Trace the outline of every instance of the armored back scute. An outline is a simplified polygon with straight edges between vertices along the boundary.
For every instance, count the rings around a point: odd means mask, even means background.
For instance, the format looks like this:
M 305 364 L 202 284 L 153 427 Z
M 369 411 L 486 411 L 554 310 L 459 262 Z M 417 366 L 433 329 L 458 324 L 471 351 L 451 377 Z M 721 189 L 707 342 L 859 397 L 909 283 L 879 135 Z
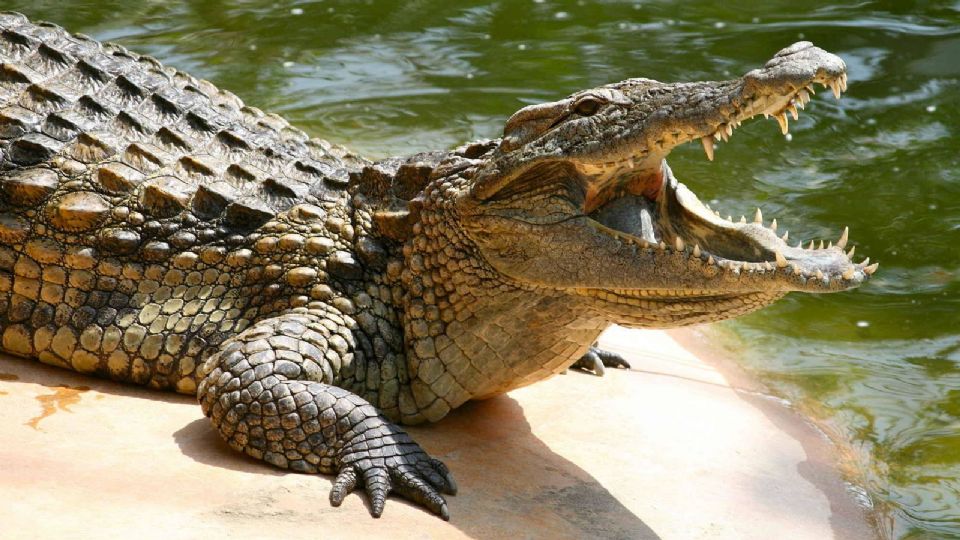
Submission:
M 12 243 L 34 225 L 47 225 L 65 238 L 98 233 L 103 247 L 129 254 L 180 230 L 173 224 L 186 222 L 206 242 L 230 235 L 231 231 L 252 229 L 298 202 L 341 196 L 349 176 L 363 161 L 324 141 L 312 140 L 278 116 L 245 106 L 239 98 L 208 83 L 164 66 L 152 58 L 131 53 L 121 47 L 71 35 L 53 24 L 32 24 L 19 14 L 0 14 L 0 169 L 0 211 L 3 215 L 1 236 Z M 160 222 L 158 230 L 132 230 L 139 222 Z

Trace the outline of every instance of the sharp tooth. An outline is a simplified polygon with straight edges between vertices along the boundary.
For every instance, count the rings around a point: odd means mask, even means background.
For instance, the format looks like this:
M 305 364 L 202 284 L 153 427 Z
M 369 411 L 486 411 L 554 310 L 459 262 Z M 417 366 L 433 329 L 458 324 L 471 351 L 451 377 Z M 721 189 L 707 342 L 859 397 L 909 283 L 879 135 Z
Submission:
M 696 244 L 693 251 L 693 256 L 699 258 L 701 255 L 701 250 L 699 244 Z
M 729 124 L 725 124 L 725 132 L 727 136 L 728 137 L 732 136 L 733 131 L 733 127 L 728 123 Z
M 792 270 L 795 275 L 799 275 L 801 274 L 801 270 L 799 266 L 795 264 L 791 265 L 791 267 Z
M 763 114 L 765 119 L 768 119 L 769 117 L 769 113 L 765 111 L 761 114 Z
M 785 268 L 788 264 L 786 259 L 779 250 L 775 252 L 775 256 L 776 262 L 778 267 L 783 268 Z
M 715 261 L 711 254 L 708 258 L 707 263 L 711 265 L 715 264 Z
M 842 73 L 839 78 L 839 83 L 841 91 L 846 91 L 847 89 L 847 83 L 848 79 L 846 73 Z
M 817 269 L 816 274 L 817 279 L 821 280 L 825 277 L 824 276 L 823 272 L 819 269 Z
M 770 228 L 771 230 L 775 232 L 776 231 L 778 226 L 776 218 L 774 218 L 771 223 Z
M 814 95 L 816 94 L 815 89 L 813 84 L 811 82 L 806 88 L 806 90 L 810 93 L 808 94 Z
M 829 241 L 827 247 L 827 249 L 831 249 L 833 246 L 833 245 L 832 241 Z
M 855 270 L 853 267 L 849 267 L 842 275 L 842 277 L 846 280 L 852 280 L 855 276 Z
M 733 219 L 732 215 L 728 215 L 726 218 L 727 221 L 732 222 L 733 220 Z
M 781 129 L 782 134 L 786 135 L 789 131 L 788 121 L 786 115 L 783 113 L 779 113 L 781 114 L 775 115 L 775 117 L 779 124 Z
M 829 85 L 832 91 L 835 98 L 839 100 L 841 96 L 841 91 L 840 84 L 838 80 L 835 79 L 831 81 Z
M 810 94 L 805 89 L 801 89 L 797 94 L 798 98 L 798 103 L 802 109 L 810 100 Z
M 847 253 L 847 257 L 850 259 L 852 259 L 854 255 L 856 247 L 857 246 L 853 246 Z
M 860 263 L 861 268 L 862 267 L 866 267 L 870 263 L 870 259 L 868 256 L 865 260 Z
M 764 261 L 763 265 L 764 269 L 768 271 L 772 271 L 774 269 L 772 265 L 771 265 L 769 261 Z
M 661 241 L 658 243 L 658 247 L 660 251 L 664 251 L 666 248 L 666 244 L 662 241 Z
M 746 224 L 746 220 L 745 216 L 741 216 L 739 223 L 742 224 Z
M 629 168 L 632 169 L 636 166 L 635 165 L 633 159 L 628 159 L 627 162 Z
M 820 240 L 819 246 L 818 249 L 824 249 L 824 244 L 823 240 Z
M 786 109 L 791 115 L 795 121 L 799 118 L 798 112 L 796 106 L 792 104 L 789 104 Z
M 649 242 L 646 240 L 641 238 L 639 241 L 639 243 L 640 247 L 645 249 L 649 247 Z
M 715 209 L 714 214 L 719 218 L 721 217 L 719 211 L 716 211 Z
M 847 245 L 849 233 L 849 228 L 845 227 L 841 236 L 836 245 L 841 249 L 845 249 L 846 244 Z
M 873 265 L 867 266 L 863 268 L 863 270 L 867 275 L 871 275 L 875 273 L 879 266 L 879 263 L 874 263 Z
M 754 218 L 754 223 L 762 225 L 763 221 L 761 209 L 757 208 Z
M 789 238 L 789 231 L 785 231 L 785 232 L 781 238 L 783 242 L 787 242 Z
M 813 240 L 811 240 L 809 246 L 806 248 L 809 250 L 813 250 L 815 247 L 815 241 Z
M 701 142 L 706 155 L 709 161 L 713 161 L 714 157 L 714 142 L 711 137 L 707 136 L 708 137 L 701 137 Z
M 684 251 L 685 247 L 684 241 L 680 237 L 676 237 L 675 242 L 675 246 L 677 251 L 680 252 Z

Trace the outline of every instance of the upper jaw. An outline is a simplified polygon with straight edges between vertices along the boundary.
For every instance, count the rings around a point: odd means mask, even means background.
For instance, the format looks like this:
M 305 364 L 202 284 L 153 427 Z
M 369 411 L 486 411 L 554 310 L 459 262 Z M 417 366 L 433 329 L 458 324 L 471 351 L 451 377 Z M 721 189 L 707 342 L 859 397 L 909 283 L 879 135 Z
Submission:
M 762 67 L 748 72 L 742 77 L 730 81 L 667 84 L 655 83 L 657 95 L 669 96 L 667 106 L 646 114 L 625 136 L 619 137 L 624 143 L 611 152 L 617 157 L 606 157 L 605 161 L 645 161 L 654 165 L 668 155 L 672 148 L 699 139 L 709 160 L 714 160 L 714 141 L 727 141 L 734 131 L 743 122 L 756 116 L 773 117 L 785 135 L 789 129 L 789 117 L 798 120 L 799 112 L 811 99 L 816 83 L 831 89 L 837 100 L 847 88 L 846 66 L 842 59 L 807 42 L 798 42 L 780 51 Z M 646 95 L 653 81 L 644 81 L 643 90 L 635 99 L 640 100 L 658 99 Z M 629 90 L 631 80 L 615 84 Z
M 762 67 L 729 81 L 666 84 L 647 79 L 630 79 L 602 87 L 592 93 L 616 96 L 591 119 L 569 114 L 574 98 L 522 108 L 507 122 L 504 138 L 494 155 L 475 175 L 471 198 L 480 202 L 489 198 L 531 169 L 558 161 L 572 163 L 593 185 L 587 188 L 596 193 L 604 191 L 604 185 L 624 175 L 640 181 L 655 180 L 659 164 L 675 146 L 700 139 L 709 160 L 713 160 L 714 140 L 726 140 L 740 123 L 759 114 L 776 118 L 785 134 L 788 129 L 788 114 L 795 118 L 809 100 L 816 82 L 831 88 L 837 98 L 846 87 L 846 67 L 841 59 L 806 42 L 799 42 L 780 51 Z M 650 186 L 635 186 L 634 193 Z
M 713 140 L 728 140 L 734 129 L 744 121 L 761 114 L 776 119 L 783 134 L 787 135 L 789 128 L 788 114 L 796 121 L 800 115 L 798 109 L 803 109 L 815 93 L 814 85 L 819 84 L 830 89 L 837 100 L 847 88 L 846 66 L 841 58 L 815 46 L 809 42 L 797 42 L 779 52 L 761 68 L 752 70 L 739 79 L 735 89 L 727 95 L 728 105 L 718 107 L 715 115 L 707 121 L 702 131 L 698 134 L 708 158 L 713 159 Z
M 786 135 L 789 131 L 789 116 L 798 121 L 800 110 L 804 109 L 815 93 L 814 85 L 818 83 L 825 88 L 830 88 L 835 98 L 839 100 L 847 88 L 846 66 L 840 58 L 814 46 L 808 42 L 799 42 L 781 51 L 763 68 L 749 72 L 742 79 L 741 94 L 732 100 L 735 109 L 732 115 L 709 124 L 700 137 L 706 155 L 712 162 L 714 155 L 714 141 L 728 141 L 734 130 L 744 121 L 761 114 L 766 118 L 773 117 L 778 123 L 782 133 Z M 802 61 L 807 69 L 791 72 L 788 68 L 798 66 Z M 820 64 L 813 64 L 815 58 Z

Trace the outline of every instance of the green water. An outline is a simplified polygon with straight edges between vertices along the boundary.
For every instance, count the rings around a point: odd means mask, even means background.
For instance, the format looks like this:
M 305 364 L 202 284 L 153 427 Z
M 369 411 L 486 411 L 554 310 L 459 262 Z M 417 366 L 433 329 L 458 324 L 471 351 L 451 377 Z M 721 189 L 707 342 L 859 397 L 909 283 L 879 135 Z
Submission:
M 638 75 L 670 81 L 724 78 L 746 72 L 795 40 L 806 39 L 842 56 L 849 66 L 850 91 L 840 103 L 821 92 L 784 139 L 773 121 L 751 121 L 708 164 L 698 145 L 675 150 L 670 161 L 676 174 L 723 212 L 750 215 L 758 204 L 796 239 L 835 239 L 848 224 L 858 253 L 882 262 L 878 277 L 860 291 L 821 297 L 793 295 L 770 309 L 718 328 L 744 363 L 792 401 L 826 416 L 840 435 L 852 443 L 873 504 L 888 515 L 887 532 L 899 538 L 960 538 L 960 166 L 960 2 L 862 2 L 843 8 L 815 2 L 532 1 L 350 1 L 280 2 L 251 0 L 177 2 L 133 1 L 0 0 L 0 6 L 52 21 L 100 39 L 116 41 L 230 89 L 252 104 L 281 113 L 312 134 L 347 144 L 371 157 L 455 146 L 470 139 L 497 136 L 505 118 L 523 104 L 557 98 L 579 89 Z

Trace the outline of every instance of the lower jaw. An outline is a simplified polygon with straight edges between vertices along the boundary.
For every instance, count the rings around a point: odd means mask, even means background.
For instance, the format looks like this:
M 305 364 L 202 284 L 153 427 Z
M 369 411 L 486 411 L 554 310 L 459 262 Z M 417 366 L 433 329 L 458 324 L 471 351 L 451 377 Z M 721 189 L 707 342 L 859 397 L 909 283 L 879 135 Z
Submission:
M 689 199 L 691 191 L 668 175 L 675 185 L 663 188 L 656 201 L 637 195 L 624 195 L 595 211 L 590 218 L 606 228 L 608 233 L 649 251 L 658 251 L 662 255 L 679 255 L 687 257 L 691 265 L 705 272 L 705 278 L 731 287 L 738 293 L 770 290 L 762 283 L 754 283 L 759 279 L 778 279 L 779 288 L 772 281 L 768 284 L 783 290 L 802 290 L 810 292 L 828 292 L 845 289 L 859 284 L 858 273 L 848 259 L 852 256 L 852 251 L 844 256 L 842 249 L 846 243 L 846 231 L 832 252 L 830 244 L 825 250 L 822 241 L 819 248 L 790 248 L 785 242 L 787 235 L 777 238 L 775 220 L 766 228 L 759 210 L 750 224 L 742 217 L 739 224 L 718 225 L 717 221 L 727 221 L 707 208 L 697 210 L 680 201 L 679 190 Z M 668 294 L 682 296 L 709 296 L 728 289 L 722 286 L 707 290 L 678 289 Z M 859 265 L 864 273 L 872 274 L 876 267 L 867 268 L 868 260 Z M 795 256 L 799 251 L 808 261 L 819 260 L 817 265 L 807 264 Z M 716 277 L 727 272 L 735 283 Z M 759 285 L 751 291 L 750 283 Z M 716 215 L 703 215 L 704 210 Z
M 656 246 L 662 242 L 669 250 L 679 245 L 692 248 L 699 245 L 706 252 L 713 241 L 697 235 L 696 230 L 718 236 L 731 234 L 731 230 L 724 230 L 715 225 L 713 216 L 705 216 L 694 210 L 686 207 L 678 200 L 677 189 L 682 185 L 672 175 L 664 162 L 667 172 L 662 174 L 658 192 L 652 197 L 646 194 L 626 193 L 590 213 L 591 219 L 612 230 Z M 757 258 L 757 254 L 749 252 L 756 247 L 765 253 L 769 251 L 767 246 L 745 246 L 742 252 L 719 250 L 709 253 L 720 259 L 736 265 L 757 262 L 774 262 L 774 256 L 771 251 L 768 257 Z
M 601 289 L 579 289 L 576 293 L 583 298 L 588 307 L 613 323 L 635 328 L 671 328 L 726 320 L 752 312 L 771 304 L 784 296 L 787 292 L 740 292 L 721 294 L 716 291 L 683 290 L 679 291 L 657 290 L 631 291 L 627 294 Z

